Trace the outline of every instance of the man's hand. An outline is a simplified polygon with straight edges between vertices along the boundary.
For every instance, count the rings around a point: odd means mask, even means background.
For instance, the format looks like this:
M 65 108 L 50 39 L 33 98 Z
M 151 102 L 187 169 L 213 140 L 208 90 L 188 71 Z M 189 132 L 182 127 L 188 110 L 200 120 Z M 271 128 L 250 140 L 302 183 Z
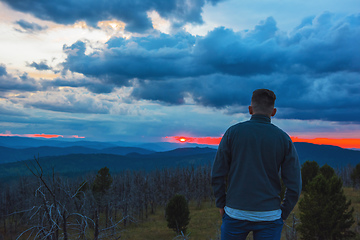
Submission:
M 219 208 L 219 211 L 222 218 L 225 212 L 224 208 Z

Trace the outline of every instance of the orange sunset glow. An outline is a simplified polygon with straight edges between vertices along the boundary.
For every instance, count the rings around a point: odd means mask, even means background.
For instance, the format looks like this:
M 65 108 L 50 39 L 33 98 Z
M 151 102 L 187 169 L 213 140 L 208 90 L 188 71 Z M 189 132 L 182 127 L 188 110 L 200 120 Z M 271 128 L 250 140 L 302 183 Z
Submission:
M 203 144 L 213 145 L 217 145 L 220 143 L 221 139 L 221 137 L 193 137 L 175 136 L 167 136 L 169 137 L 165 137 L 165 141 L 170 142 L 192 143 Z
M 54 138 L 86 138 L 76 135 L 72 135 L 68 136 L 64 135 L 50 134 L 43 134 L 45 133 L 39 134 L 12 134 L 11 132 L 7 132 L 5 133 L 0 133 L 0 136 L 13 137 L 13 136 L 22 137 L 39 138 L 47 138 L 45 139 Z
M 304 142 L 322 145 L 329 145 L 338 146 L 342 148 L 356 148 L 360 149 L 360 139 L 352 138 L 316 138 L 310 139 L 304 138 L 292 137 L 290 138 L 294 141 L 292 142 Z
M 337 146 L 343 148 L 355 148 L 360 149 L 360 139 L 354 138 L 342 138 L 344 139 L 336 138 L 307 138 L 291 137 L 292 141 L 295 142 L 304 142 L 316 144 L 321 145 L 330 145 Z M 179 143 L 177 142 L 186 143 L 191 143 L 211 145 L 217 145 L 221 142 L 221 137 L 194 137 L 174 136 L 167 136 L 166 138 L 165 136 L 165 141 L 170 142 Z

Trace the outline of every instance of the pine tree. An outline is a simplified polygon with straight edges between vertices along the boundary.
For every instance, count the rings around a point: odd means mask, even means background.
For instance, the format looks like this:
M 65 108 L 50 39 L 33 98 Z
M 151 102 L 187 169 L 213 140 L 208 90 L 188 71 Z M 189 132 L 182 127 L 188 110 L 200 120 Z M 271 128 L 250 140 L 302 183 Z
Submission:
M 309 182 L 317 176 L 319 172 L 319 167 L 318 162 L 306 160 L 308 161 L 304 162 L 301 168 L 302 184 L 302 188 L 304 192 L 307 190 L 307 186 Z
M 170 199 L 166 207 L 166 219 L 168 223 L 167 226 L 172 229 L 179 234 L 184 233 L 186 233 L 187 225 L 189 224 L 190 218 L 189 216 L 190 214 L 187 201 L 183 195 L 179 195 L 177 194 Z
M 347 201 L 342 188 L 342 181 L 335 174 L 329 178 L 328 178 L 322 174 L 318 174 L 307 186 L 307 192 L 304 193 L 304 198 L 300 200 L 299 204 L 301 224 L 298 229 L 301 233 L 302 239 L 311 240 L 315 240 L 320 239 L 324 240 L 345 239 L 354 236 L 353 232 L 349 230 L 354 222 L 353 216 L 354 208 L 349 209 L 352 201 Z M 328 173 L 328 169 L 324 172 Z
M 332 177 L 336 175 L 336 174 L 333 168 L 326 164 L 322 166 L 319 170 L 320 174 L 322 174 L 326 179 L 330 179 Z
M 92 190 L 94 194 L 97 194 L 104 195 L 110 187 L 113 181 L 113 180 L 109 172 L 109 168 L 105 167 L 99 170 L 93 183 Z
M 104 198 L 111 185 L 113 181 L 109 171 L 109 168 L 105 167 L 99 170 L 93 183 L 92 188 L 93 195 L 96 201 L 97 205 L 95 209 L 94 210 L 94 240 L 98 240 L 99 239 L 100 231 L 99 229 L 100 225 L 99 221 L 101 209 L 106 203 L 106 201 Z M 108 220 L 107 215 L 106 218 L 106 227 L 107 225 L 107 218 Z M 106 215 L 108 214 L 107 207 L 106 209 Z

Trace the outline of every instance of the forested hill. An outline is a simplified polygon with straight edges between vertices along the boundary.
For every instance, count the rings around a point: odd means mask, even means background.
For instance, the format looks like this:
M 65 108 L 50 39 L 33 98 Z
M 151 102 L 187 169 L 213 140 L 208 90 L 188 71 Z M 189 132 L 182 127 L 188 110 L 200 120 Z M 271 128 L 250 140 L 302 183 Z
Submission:
M 74 175 L 83 174 L 91 172 L 95 172 L 106 166 L 110 169 L 112 173 L 130 170 L 142 170 L 146 171 L 158 169 L 180 167 L 195 166 L 207 164 L 211 164 L 217 150 L 213 149 L 214 150 L 204 153 L 194 154 L 182 156 L 173 154 L 153 154 L 145 155 L 133 153 L 125 156 L 109 154 L 74 154 L 62 156 L 46 157 L 40 158 L 40 164 L 44 172 L 51 173 L 53 168 L 57 174 Z M 34 160 L 28 160 L 26 161 L 2 164 L 0 170 L 0 178 L 9 177 L 17 177 L 31 174 L 28 167 L 33 168 L 36 164 Z
M 47 147 L 20 149 L 13 149 L 1 147 L 0 150 L 2 159 L 6 156 L 11 159 L 11 154 L 20 158 L 21 154 L 27 154 L 31 153 L 33 157 L 39 153 L 41 165 L 46 172 L 52 172 L 53 168 L 57 173 L 70 175 L 91 172 L 95 172 L 99 169 L 106 166 L 113 172 L 118 172 L 126 170 L 144 170 L 146 171 L 159 168 L 163 168 L 189 166 L 195 166 L 205 164 L 211 164 L 216 154 L 216 149 L 212 148 L 181 148 L 163 152 L 153 152 L 149 150 L 139 148 L 125 147 L 106 148 L 102 150 L 80 147 L 61 148 Z M 306 143 L 295 143 L 300 159 L 301 164 L 308 160 L 317 162 L 320 166 L 327 164 L 335 168 L 344 167 L 348 165 L 354 166 L 360 162 L 360 151 L 343 149 L 338 147 L 312 144 Z M 26 165 L 31 166 L 35 163 L 32 156 L 32 160 L 14 162 L 1 164 L 0 173 L 0 177 L 21 176 L 31 174 Z M 46 153 L 61 156 L 44 156 Z M 72 154 L 61 155 L 65 151 Z M 82 150 L 83 154 L 79 154 Z
M 37 157 L 60 156 L 72 154 L 103 154 L 126 155 L 131 153 L 148 154 L 155 152 L 150 150 L 134 147 L 112 147 L 101 149 L 97 149 L 86 147 L 81 146 L 61 147 L 51 147 L 47 146 L 18 149 L 0 146 L 0 152 L 1 154 L 0 159 L 0 163 L 7 163 L 19 161 L 26 160 L 34 159 L 34 156 Z
M 305 162 L 306 160 L 315 161 L 321 166 L 327 164 L 334 168 L 346 167 L 344 166 L 350 165 L 355 166 L 360 163 L 360 151 L 345 149 L 336 146 L 324 145 L 319 145 L 307 143 L 299 143 L 294 143 L 300 159 L 301 164 Z

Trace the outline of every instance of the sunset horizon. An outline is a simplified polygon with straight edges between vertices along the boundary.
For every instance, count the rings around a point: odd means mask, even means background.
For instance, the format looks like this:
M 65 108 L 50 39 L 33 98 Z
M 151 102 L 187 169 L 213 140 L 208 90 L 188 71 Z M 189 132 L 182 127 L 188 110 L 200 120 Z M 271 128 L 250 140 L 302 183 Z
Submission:
M 282 1 L 276 0 L 264 5 L 261 0 L 210 0 L 198 1 L 191 4 L 179 4 L 174 0 L 165 5 L 154 1 L 138 1 L 131 4 L 125 1 L 113 0 L 111 6 L 90 0 L 85 7 L 74 0 L 66 1 L 52 1 L 0 0 L 0 136 L 19 136 L 54 139 L 97 141 L 158 142 L 171 140 L 171 136 L 183 136 L 182 142 L 196 141 L 200 144 L 218 144 L 219 139 L 229 126 L 249 119 L 248 109 L 253 91 L 260 88 L 271 89 L 276 95 L 275 106 L 278 110 L 271 122 L 293 137 L 294 141 L 327 144 L 349 148 L 359 148 L 360 124 L 360 62 L 356 53 L 360 51 L 360 22 L 359 2 L 354 0 L 309 2 L 295 0 L 285 6 Z M 88 9 L 97 9 L 96 14 Z
M 301 138 L 293 136 L 291 136 L 292 141 L 295 142 L 303 142 L 315 144 L 320 145 L 326 145 L 337 146 L 346 149 L 359 149 L 360 151 L 360 139 L 350 138 Z M 221 142 L 221 137 L 196 137 L 176 136 L 167 136 L 164 140 L 169 142 L 176 143 L 192 143 L 210 145 L 217 145 Z
M 291 140 L 294 142 L 302 142 L 315 144 L 320 145 L 326 145 L 337 146 L 346 149 L 351 149 L 360 150 L 360 138 L 338 138 L 312 137 L 306 138 L 302 137 L 290 136 Z M 211 136 L 203 137 L 199 137 L 180 135 L 182 136 L 169 136 L 163 137 L 158 141 L 154 141 L 157 142 L 184 143 L 193 143 L 201 145 L 212 145 L 217 146 L 220 142 L 222 137 L 209 137 Z M 0 137 L 15 137 L 34 138 L 57 139 L 78 139 L 87 140 L 86 137 L 75 135 L 69 135 L 47 134 L 43 133 L 39 134 L 13 134 L 9 131 L 5 133 L 0 133 Z M 127 142 L 126 139 L 121 139 L 125 142 Z M 106 142 L 112 142 L 110 141 L 103 141 Z

